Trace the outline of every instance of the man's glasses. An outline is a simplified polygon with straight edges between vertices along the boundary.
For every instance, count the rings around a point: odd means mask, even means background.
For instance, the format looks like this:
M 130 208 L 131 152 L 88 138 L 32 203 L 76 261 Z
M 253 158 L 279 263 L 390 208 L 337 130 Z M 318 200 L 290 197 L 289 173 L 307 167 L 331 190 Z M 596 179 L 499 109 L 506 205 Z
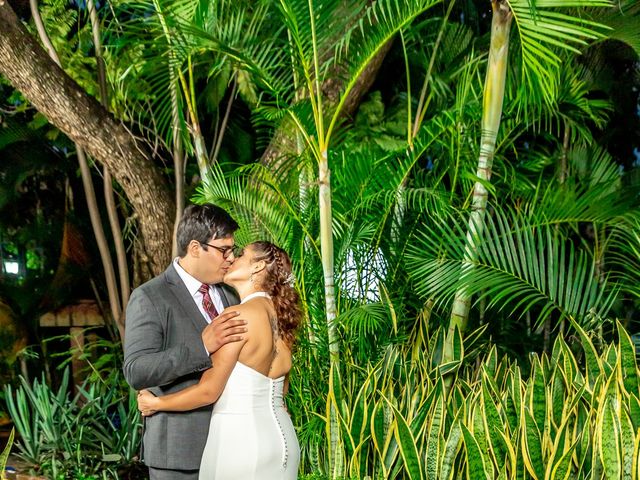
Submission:
M 219 251 L 222 255 L 224 259 L 226 259 L 232 254 L 234 254 L 234 256 L 238 256 L 240 249 L 234 245 L 235 246 L 232 246 L 220 247 L 203 242 L 200 242 L 201 245 L 211 247 Z

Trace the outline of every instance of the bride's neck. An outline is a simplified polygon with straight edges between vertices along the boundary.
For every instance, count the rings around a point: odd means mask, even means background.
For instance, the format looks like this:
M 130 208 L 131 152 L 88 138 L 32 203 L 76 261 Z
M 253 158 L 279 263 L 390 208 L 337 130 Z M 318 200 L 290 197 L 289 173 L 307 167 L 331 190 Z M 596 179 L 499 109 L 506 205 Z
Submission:
M 256 289 L 252 283 L 248 282 L 238 285 L 233 285 L 233 286 L 238 294 L 241 301 L 250 295 L 254 293 L 263 290 L 259 289 Z

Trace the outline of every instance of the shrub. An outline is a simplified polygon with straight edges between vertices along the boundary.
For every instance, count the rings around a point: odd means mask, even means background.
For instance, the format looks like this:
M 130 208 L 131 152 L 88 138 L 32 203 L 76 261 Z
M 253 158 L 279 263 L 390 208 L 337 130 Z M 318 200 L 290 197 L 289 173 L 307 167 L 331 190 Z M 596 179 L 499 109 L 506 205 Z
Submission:
M 424 349 L 389 347 L 383 360 L 365 368 L 365 380 L 361 381 L 354 366 L 332 370 L 322 425 L 325 435 L 308 435 L 303 449 L 307 457 L 305 471 L 312 465 L 330 478 L 338 477 L 387 479 L 406 478 L 415 479 L 510 478 L 535 479 L 640 478 L 638 456 L 640 445 L 640 395 L 635 350 L 625 330 L 618 324 L 619 343 L 606 346 L 599 355 L 587 334 L 576 325 L 580 340 L 577 354 L 561 336 L 556 341 L 551 356 L 532 354 L 530 374 L 524 376 L 520 366 L 506 358 L 499 359 L 495 346 L 478 363 L 463 365 L 464 351 L 462 342 L 458 339 L 456 360 L 447 366 L 439 363 L 442 335 L 436 334 Z M 577 361 L 581 355 L 584 367 Z
M 69 392 L 69 372 L 66 368 L 60 386 L 55 392 L 43 379 L 30 384 L 20 376 L 20 386 L 14 391 L 11 386 L 5 386 L 7 408 L 21 438 L 17 443 L 17 455 L 39 473 L 57 479 L 71 479 L 92 478 L 97 474 L 101 479 L 118 478 L 118 469 L 134 462 L 140 443 L 140 416 L 137 410 L 135 392 L 130 390 L 123 394 L 117 375 L 108 377 L 111 382 L 84 383 L 73 397 Z

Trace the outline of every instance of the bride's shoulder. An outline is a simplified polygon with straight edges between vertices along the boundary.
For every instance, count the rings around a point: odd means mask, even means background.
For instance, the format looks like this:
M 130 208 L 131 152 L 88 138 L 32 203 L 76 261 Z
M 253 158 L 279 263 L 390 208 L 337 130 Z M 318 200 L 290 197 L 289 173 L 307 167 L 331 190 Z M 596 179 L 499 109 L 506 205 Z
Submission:
M 245 303 L 227 307 L 222 313 L 231 312 L 235 312 L 239 313 L 238 317 L 247 321 L 268 319 L 272 314 L 272 308 L 270 304 L 261 299 L 254 299 Z

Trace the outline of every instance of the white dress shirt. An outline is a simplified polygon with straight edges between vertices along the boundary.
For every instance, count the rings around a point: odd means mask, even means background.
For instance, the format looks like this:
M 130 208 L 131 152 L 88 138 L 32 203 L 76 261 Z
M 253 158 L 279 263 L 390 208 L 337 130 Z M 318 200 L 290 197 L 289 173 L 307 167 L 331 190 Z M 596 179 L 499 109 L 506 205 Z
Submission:
M 173 264 L 178 274 L 182 280 L 200 312 L 205 320 L 209 323 L 212 321 L 208 314 L 205 310 L 203 304 L 203 294 L 198 291 L 202 283 L 196 279 L 182 268 L 178 261 L 180 257 L 176 257 L 173 261 Z M 212 288 L 209 284 L 209 293 L 212 301 L 218 313 L 222 313 L 225 308 L 218 289 Z M 206 354 L 209 354 L 208 349 Z

